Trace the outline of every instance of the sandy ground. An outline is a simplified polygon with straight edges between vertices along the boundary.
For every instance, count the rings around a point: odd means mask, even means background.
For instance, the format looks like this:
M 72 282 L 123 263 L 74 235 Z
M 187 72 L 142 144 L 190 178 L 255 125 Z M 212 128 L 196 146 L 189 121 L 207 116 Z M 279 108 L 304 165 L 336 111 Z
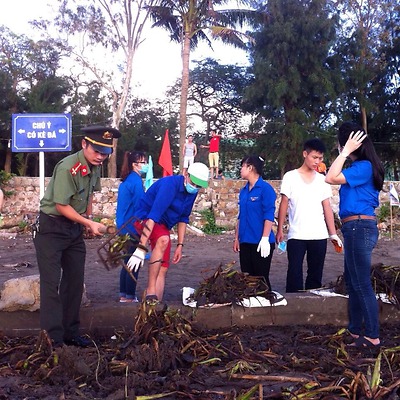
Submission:
M 211 275 L 220 264 L 226 265 L 234 262 L 234 268 L 239 268 L 238 255 L 232 251 L 233 237 L 233 231 L 220 235 L 212 236 L 208 235 L 201 237 L 189 232 L 186 237 L 182 260 L 177 264 L 171 265 L 167 278 L 164 301 L 181 301 L 183 287 L 187 286 L 196 288 L 203 279 Z M 108 238 L 86 239 L 87 251 L 85 281 L 88 298 L 92 302 L 100 303 L 117 302 L 119 298 L 119 269 L 107 270 L 99 257 L 98 250 Z M 9 235 L 2 233 L 0 237 L 0 288 L 6 280 L 39 273 L 38 271 L 34 246 L 30 234 Z M 391 240 L 386 236 L 382 235 L 373 254 L 373 263 L 382 263 L 386 265 L 400 265 L 400 237 Z M 334 251 L 333 245 L 329 244 L 324 269 L 323 285 L 327 285 L 336 281 L 343 271 L 343 254 L 339 254 Z M 275 251 L 272 262 L 270 278 L 273 289 L 281 293 L 285 293 L 285 285 L 287 265 L 286 254 L 279 254 Z M 147 285 L 147 270 L 146 265 L 140 271 L 137 292 L 139 299 Z

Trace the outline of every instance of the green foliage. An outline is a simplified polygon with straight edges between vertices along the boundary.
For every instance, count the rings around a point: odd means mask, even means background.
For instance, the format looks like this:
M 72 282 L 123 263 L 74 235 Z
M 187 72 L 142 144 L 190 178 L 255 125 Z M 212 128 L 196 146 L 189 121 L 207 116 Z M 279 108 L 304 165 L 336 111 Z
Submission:
M 200 212 L 201 215 L 206 222 L 202 230 L 203 230 L 204 233 L 212 235 L 216 235 L 222 233 L 225 229 L 222 227 L 217 226 L 215 222 L 215 218 L 213 213 L 211 209 L 207 209 Z
M 15 174 L 9 173 L 3 170 L 0 170 L 0 188 L 1 188 L 15 176 Z M 3 189 L 3 192 L 5 196 L 9 196 L 13 194 L 13 191 L 4 191 Z
M 391 207 L 389 202 L 382 203 L 378 211 L 377 216 L 379 221 L 385 221 L 389 219 L 390 217 L 390 209 Z M 399 207 L 393 207 L 392 210 L 392 215 L 393 217 L 397 217 L 399 213 Z

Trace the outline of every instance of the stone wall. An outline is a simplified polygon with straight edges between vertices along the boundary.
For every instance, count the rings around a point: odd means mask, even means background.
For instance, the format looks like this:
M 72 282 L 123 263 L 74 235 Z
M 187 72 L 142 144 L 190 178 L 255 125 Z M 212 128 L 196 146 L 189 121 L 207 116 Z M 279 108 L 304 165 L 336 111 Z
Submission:
M 201 219 L 198 212 L 205 209 L 212 209 L 214 213 L 217 225 L 231 228 L 235 225 L 238 209 L 238 195 L 239 191 L 244 185 L 246 181 L 240 180 L 236 180 L 226 179 L 210 181 L 209 188 L 201 190 L 197 198 L 192 217 L 192 222 L 196 225 L 201 225 Z M 12 196 L 7 197 L 2 211 L 3 220 L 0 226 L 3 225 L 7 218 L 22 219 L 25 214 L 30 216 L 38 214 L 39 204 L 39 178 L 21 177 L 15 177 L 3 188 L 7 191 L 13 192 Z M 95 194 L 93 211 L 94 215 L 99 217 L 114 218 L 117 201 L 118 187 L 120 183 L 120 179 L 106 178 L 102 178 L 102 191 Z M 338 192 L 338 186 L 332 186 L 333 191 L 332 204 L 334 212 L 337 212 L 339 199 Z M 280 199 L 279 193 L 280 181 L 269 181 L 277 193 L 277 198 L 276 205 L 278 210 Z M 381 204 L 389 201 L 388 188 L 388 183 L 385 183 L 384 189 L 381 193 Z M 395 182 L 395 186 L 398 192 L 400 192 L 400 182 Z M 45 185 L 50 178 L 46 178 Z

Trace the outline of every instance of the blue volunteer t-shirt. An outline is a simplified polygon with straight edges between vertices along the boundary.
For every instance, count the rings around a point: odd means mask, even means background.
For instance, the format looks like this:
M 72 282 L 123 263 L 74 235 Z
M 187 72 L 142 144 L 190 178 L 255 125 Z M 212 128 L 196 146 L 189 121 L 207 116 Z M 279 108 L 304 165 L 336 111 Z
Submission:
M 373 182 L 373 175 L 372 164 L 367 160 L 357 160 L 352 163 L 350 167 L 342 171 L 342 172 L 346 179 L 346 184 L 341 185 L 339 193 L 340 194 L 339 215 L 341 219 L 354 215 L 366 215 L 375 216 L 375 209 L 379 204 L 379 190 L 376 189 Z
M 250 191 L 248 182 L 241 190 L 239 196 L 239 213 L 238 217 L 239 221 L 239 243 L 247 243 L 258 244 L 262 236 L 265 220 L 274 221 L 276 193 L 271 185 L 266 182 L 260 177 Z M 269 243 L 275 243 L 275 236 L 272 230 L 269 236 Z
M 162 178 L 153 183 L 141 199 L 138 206 L 137 215 L 139 219 L 151 219 L 158 223 L 163 224 L 170 229 L 179 222 L 189 223 L 189 219 L 197 194 L 189 194 L 184 187 L 184 178 L 181 174 Z
M 118 191 L 118 196 L 116 214 L 116 220 L 117 228 L 120 229 L 130 218 L 135 217 L 139 202 L 144 193 L 143 183 L 140 175 L 133 171 L 132 171 L 127 177 L 120 185 Z M 133 226 L 129 226 L 129 229 L 125 229 L 121 230 L 121 235 L 130 232 L 128 231 L 136 232 Z

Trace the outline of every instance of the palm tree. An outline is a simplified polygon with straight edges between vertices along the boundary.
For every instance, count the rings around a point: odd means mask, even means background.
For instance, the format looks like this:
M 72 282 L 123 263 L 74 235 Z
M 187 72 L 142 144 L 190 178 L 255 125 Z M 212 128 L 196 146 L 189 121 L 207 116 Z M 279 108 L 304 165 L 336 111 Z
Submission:
M 244 8 L 219 10 L 214 7 L 220 7 L 230 2 L 226 0 L 157 0 L 149 7 L 150 11 L 150 17 L 154 22 L 153 27 L 160 27 L 169 31 L 171 40 L 181 44 L 182 66 L 182 77 L 180 101 L 180 137 L 179 144 L 182 149 L 185 143 L 187 120 L 187 104 L 189 80 L 189 70 L 190 52 L 197 46 L 200 41 L 204 41 L 212 48 L 212 39 L 219 39 L 228 44 L 244 49 L 250 37 L 237 29 L 247 24 L 251 25 L 257 21 L 258 12 L 252 9 L 246 8 L 251 3 L 247 0 L 237 0 L 237 5 Z M 180 167 L 182 167 L 183 159 L 182 153 L 180 151 Z

